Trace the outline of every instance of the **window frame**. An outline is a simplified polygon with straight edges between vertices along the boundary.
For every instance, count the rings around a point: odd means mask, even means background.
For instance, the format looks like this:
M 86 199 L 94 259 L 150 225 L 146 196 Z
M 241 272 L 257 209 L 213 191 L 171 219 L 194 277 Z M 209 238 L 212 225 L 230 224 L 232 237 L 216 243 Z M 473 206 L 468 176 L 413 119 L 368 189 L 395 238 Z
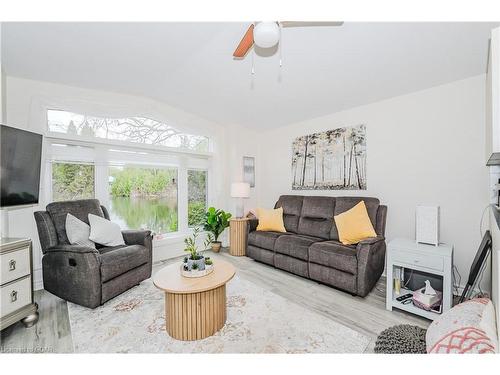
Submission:
M 111 160 L 109 153 L 113 151 L 119 151 L 143 154 L 144 153 L 156 155 L 166 158 L 177 159 L 177 162 L 133 163 L 129 161 L 120 162 L 120 164 L 138 167 L 163 168 L 173 167 L 177 168 L 178 174 L 177 188 L 178 228 L 176 232 L 163 233 L 154 240 L 159 245 L 165 244 L 172 240 L 189 235 L 194 228 L 188 226 L 188 170 L 203 170 L 207 172 L 206 196 L 208 208 L 213 200 L 213 193 L 214 189 L 212 176 L 213 170 L 212 166 L 213 154 L 211 150 L 213 146 L 212 140 L 209 136 L 209 152 L 201 152 L 188 149 L 112 140 L 103 138 L 74 136 L 70 134 L 53 132 L 49 131 L 47 117 L 45 123 L 46 128 L 45 145 L 47 152 L 45 158 L 47 167 L 45 173 L 46 178 L 45 189 L 46 202 L 52 202 L 52 169 L 51 164 L 54 162 L 89 163 L 94 165 L 94 195 L 104 206 L 109 207 L 109 195 L 108 168 L 117 164 L 115 159 Z M 73 156 L 67 157 L 53 154 L 50 150 L 53 144 L 57 144 L 86 147 L 94 150 L 94 161 L 82 160 Z M 206 166 L 199 168 L 199 161 Z

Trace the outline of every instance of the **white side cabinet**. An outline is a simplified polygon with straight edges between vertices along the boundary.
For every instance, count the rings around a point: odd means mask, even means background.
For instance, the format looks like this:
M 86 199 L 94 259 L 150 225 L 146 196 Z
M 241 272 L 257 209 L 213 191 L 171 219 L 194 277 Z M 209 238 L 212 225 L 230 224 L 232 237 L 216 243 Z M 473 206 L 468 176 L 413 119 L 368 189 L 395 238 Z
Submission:
M 453 246 L 442 244 L 436 246 L 416 243 L 415 240 L 398 238 L 389 242 L 387 250 L 386 263 L 387 284 L 386 301 L 386 307 L 388 311 L 396 308 L 422 316 L 428 319 L 433 320 L 443 312 L 448 310 L 452 307 L 453 297 Z M 396 300 L 396 298 L 408 293 L 412 293 L 411 289 L 403 287 L 411 282 L 410 277 L 414 280 L 423 280 L 428 276 L 442 282 L 442 288 L 443 296 L 441 308 L 437 311 L 427 311 L 417 307 L 411 303 L 405 304 Z M 403 274 L 407 275 L 401 284 L 401 289 L 399 294 L 395 292 L 394 283 L 394 278 L 395 274 Z M 423 287 L 423 281 L 419 281 L 422 285 L 418 285 L 417 288 Z
M 0 296 L 1 300 L 0 309 L 0 331 L 20 320 L 26 327 L 30 327 L 38 321 L 38 307 L 33 298 L 32 256 L 32 245 L 31 240 L 19 238 L 0 238 Z

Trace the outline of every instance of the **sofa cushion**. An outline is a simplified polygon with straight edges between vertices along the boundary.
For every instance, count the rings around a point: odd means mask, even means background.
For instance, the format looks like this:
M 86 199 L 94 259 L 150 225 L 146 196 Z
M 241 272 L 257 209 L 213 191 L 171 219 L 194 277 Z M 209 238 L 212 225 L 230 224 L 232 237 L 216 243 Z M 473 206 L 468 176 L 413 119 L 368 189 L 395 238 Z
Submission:
M 303 201 L 304 197 L 296 195 L 281 195 L 274 207 L 276 208 L 283 207 L 283 218 L 285 227 L 288 232 L 297 233 L 298 229 L 299 219 L 301 214 Z
M 265 249 L 270 250 L 274 250 L 275 242 L 278 237 L 283 236 L 288 234 L 288 233 L 261 231 L 254 231 L 249 233 L 248 238 L 248 244 Z
M 354 275 L 357 274 L 357 265 L 356 246 L 347 246 L 335 241 L 326 241 L 324 242 L 314 243 L 309 248 L 309 262 L 326 266 L 347 272 L 348 272 Z
M 309 277 L 313 280 L 341 289 L 353 294 L 357 294 L 357 276 L 347 272 L 321 265 L 312 263 L 309 263 Z
M 146 263 L 149 261 L 149 252 L 147 248 L 141 245 L 129 245 L 131 246 L 117 247 L 106 251 L 106 249 L 99 249 L 100 253 L 101 267 L 101 277 L 103 283 Z
M 322 196 L 304 196 L 301 214 L 299 221 L 297 233 L 307 235 L 318 237 L 324 239 L 330 239 L 330 234 L 333 222 L 335 203 L 335 198 Z
M 292 273 L 304 277 L 309 277 L 308 265 L 307 261 L 302 260 L 285 255 L 277 253 L 276 252 L 274 260 L 274 265 L 275 267 Z
M 258 247 L 250 245 L 248 245 L 246 251 L 246 256 L 247 256 L 257 261 L 268 264 L 274 266 L 274 258 L 275 254 L 274 251 L 265 249 Z
M 334 216 L 338 215 L 352 208 L 361 201 L 364 201 L 370 219 L 373 227 L 376 228 L 377 211 L 380 204 L 380 200 L 376 198 L 366 197 L 337 197 L 336 199 L 334 211 Z M 330 234 L 330 239 L 335 240 L 339 240 L 338 231 L 335 224 L 333 222 Z
M 97 199 L 86 199 L 84 200 L 54 202 L 47 205 L 46 210 L 49 214 L 54 224 L 56 231 L 59 243 L 64 244 L 69 244 L 65 228 L 66 217 L 69 212 L 72 215 L 87 224 L 89 225 L 88 214 L 93 214 L 97 216 L 104 217 L 104 215 L 99 202 Z
M 275 252 L 293 257 L 299 259 L 308 260 L 308 252 L 309 246 L 318 241 L 323 240 L 318 238 L 298 235 L 294 235 L 282 236 L 276 240 L 274 248 Z

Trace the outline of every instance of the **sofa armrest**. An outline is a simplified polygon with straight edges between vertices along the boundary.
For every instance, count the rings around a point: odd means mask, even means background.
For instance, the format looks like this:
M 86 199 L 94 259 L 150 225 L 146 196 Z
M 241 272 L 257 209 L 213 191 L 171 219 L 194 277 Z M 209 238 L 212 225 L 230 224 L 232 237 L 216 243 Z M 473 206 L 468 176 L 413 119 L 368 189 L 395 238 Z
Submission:
M 141 245 L 151 249 L 152 247 L 152 238 L 153 240 L 152 232 L 148 230 L 123 230 L 122 233 L 124 240 L 127 245 Z
M 370 238 L 362 241 L 356 246 L 358 263 L 357 274 L 357 294 L 363 297 L 367 295 L 373 288 L 379 279 L 383 272 L 385 264 L 385 255 L 386 245 L 384 237 L 378 236 L 379 237 Z
M 378 237 L 374 237 L 368 238 L 359 242 L 357 245 L 357 249 L 359 249 L 359 248 L 367 245 L 371 245 L 381 241 L 385 241 L 385 238 L 381 236 L 376 236 Z
M 247 223 L 248 227 L 248 233 L 251 232 L 255 231 L 257 228 L 259 221 L 257 218 L 253 217 L 250 218 L 249 217 Z

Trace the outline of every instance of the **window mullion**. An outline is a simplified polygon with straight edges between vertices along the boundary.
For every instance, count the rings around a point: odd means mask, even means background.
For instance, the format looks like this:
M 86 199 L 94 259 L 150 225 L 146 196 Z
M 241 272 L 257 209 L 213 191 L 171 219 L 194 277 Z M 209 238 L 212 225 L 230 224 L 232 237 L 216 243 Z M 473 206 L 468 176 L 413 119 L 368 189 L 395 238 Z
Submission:
M 184 158 L 182 158 L 179 165 L 178 174 L 178 224 L 179 222 L 178 230 L 182 233 L 188 232 L 188 175 L 187 171 L 186 162 Z

